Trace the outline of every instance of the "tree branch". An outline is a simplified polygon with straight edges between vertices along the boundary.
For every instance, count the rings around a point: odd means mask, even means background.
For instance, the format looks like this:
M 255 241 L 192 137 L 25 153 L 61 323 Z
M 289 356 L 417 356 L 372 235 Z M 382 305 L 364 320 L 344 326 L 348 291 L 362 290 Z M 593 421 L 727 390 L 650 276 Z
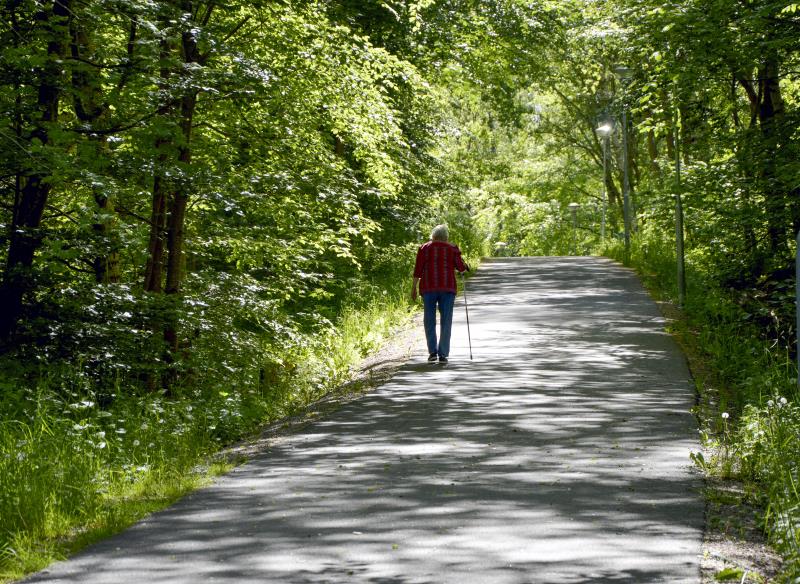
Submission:
M 96 63 L 87 59 L 75 56 L 66 56 L 64 60 L 72 61 L 76 61 L 81 63 L 86 64 L 92 67 L 100 69 L 121 69 L 130 67 L 128 62 L 123 63 L 108 65 Z
M 85 264 L 92 266 L 89 269 L 76 266 L 72 264 L 67 260 L 63 258 L 55 258 L 55 262 L 56 261 L 64 265 L 71 270 L 75 272 L 90 274 L 95 274 L 95 270 L 93 265 L 89 261 L 82 258 L 77 259 Z
M 133 218 L 149 226 L 153 225 L 152 221 L 148 218 L 143 217 L 134 212 L 129 210 L 117 201 L 115 203 L 115 210 L 122 215 L 125 215 Z
M 167 112 L 169 108 L 179 103 L 180 99 L 173 99 L 155 110 L 128 124 L 113 126 L 109 128 L 102 129 L 90 128 L 91 129 L 75 127 L 71 128 L 66 128 L 67 131 L 82 134 L 110 135 L 129 130 L 138 127 L 144 122 L 158 115 L 161 115 Z
M 123 89 L 130 76 L 133 63 L 136 44 L 137 30 L 137 21 L 132 18 L 131 21 L 127 46 L 127 57 L 128 61 L 127 65 L 124 69 L 117 85 L 117 90 L 119 91 Z
M 193 128 L 199 128 L 203 127 L 208 128 L 224 137 L 228 139 L 232 139 L 234 138 L 231 134 L 219 129 L 212 124 L 208 122 L 201 122 L 194 124 Z
M 203 26 L 207 26 L 208 22 L 210 21 L 211 15 L 216 5 L 216 2 L 211 1 L 213 2 L 209 2 L 207 10 L 202 20 L 201 25 Z

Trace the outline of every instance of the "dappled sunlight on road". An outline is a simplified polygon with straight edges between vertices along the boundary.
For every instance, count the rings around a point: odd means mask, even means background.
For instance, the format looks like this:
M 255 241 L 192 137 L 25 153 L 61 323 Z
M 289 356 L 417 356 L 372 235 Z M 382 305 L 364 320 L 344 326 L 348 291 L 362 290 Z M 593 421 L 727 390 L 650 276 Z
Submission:
M 53 567 L 61 582 L 104 582 L 121 573 L 117 581 L 174 582 L 245 582 L 496 583 L 699 582 L 699 558 L 703 516 L 699 479 L 689 467 L 688 451 L 696 446 L 696 425 L 689 411 L 695 399 L 684 360 L 665 331 L 658 311 L 628 271 L 598 258 L 537 258 L 490 260 L 468 284 L 474 360 L 470 362 L 461 304 L 457 305 L 450 365 L 429 365 L 421 352 L 384 387 L 298 434 L 278 441 L 269 452 L 120 537 L 101 544 L 71 563 Z

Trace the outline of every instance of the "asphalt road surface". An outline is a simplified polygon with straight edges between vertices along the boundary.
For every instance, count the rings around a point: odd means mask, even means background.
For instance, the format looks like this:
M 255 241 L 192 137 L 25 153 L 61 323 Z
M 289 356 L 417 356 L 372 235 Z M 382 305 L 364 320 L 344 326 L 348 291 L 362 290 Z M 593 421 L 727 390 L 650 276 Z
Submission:
M 474 361 L 469 359 L 463 301 L 457 302 L 450 363 L 445 366 L 427 364 L 425 346 L 383 387 L 279 442 L 247 464 L 125 532 L 29 578 L 28 582 L 92 583 L 241 583 L 508 584 L 539 583 L 698 582 L 703 520 L 700 477 L 690 468 L 689 451 L 698 448 L 696 423 L 690 412 L 695 396 L 683 356 L 666 332 L 659 311 L 630 271 L 604 258 L 500 258 L 487 261 L 467 284 Z

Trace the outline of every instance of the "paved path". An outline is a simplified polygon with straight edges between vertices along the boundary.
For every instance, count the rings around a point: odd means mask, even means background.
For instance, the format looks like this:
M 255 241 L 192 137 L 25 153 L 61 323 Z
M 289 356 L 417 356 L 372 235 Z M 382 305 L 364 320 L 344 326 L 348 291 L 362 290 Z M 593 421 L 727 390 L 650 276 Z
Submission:
M 595 258 L 528 258 L 489 260 L 468 284 L 474 361 L 469 362 L 461 304 L 457 308 L 451 363 L 446 367 L 425 364 L 425 347 L 384 387 L 273 447 L 271 451 L 134 528 L 32 578 L 30 582 L 109 583 L 242 583 L 507 584 L 538 583 L 698 582 L 703 516 L 699 479 L 689 467 L 689 450 L 697 447 L 695 421 L 688 411 L 695 401 L 684 359 L 664 329 L 659 312 L 630 272 L 607 260 Z

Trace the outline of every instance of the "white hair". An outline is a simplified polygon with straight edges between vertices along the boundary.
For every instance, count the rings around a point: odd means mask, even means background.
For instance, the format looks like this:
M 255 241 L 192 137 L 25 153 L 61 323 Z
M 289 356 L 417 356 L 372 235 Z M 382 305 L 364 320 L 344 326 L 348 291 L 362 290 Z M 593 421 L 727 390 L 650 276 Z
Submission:
M 430 237 L 432 241 L 442 241 L 447 242 L 449 237 L 449 231 L 447 225 L 441 224 L 434 227 Z

